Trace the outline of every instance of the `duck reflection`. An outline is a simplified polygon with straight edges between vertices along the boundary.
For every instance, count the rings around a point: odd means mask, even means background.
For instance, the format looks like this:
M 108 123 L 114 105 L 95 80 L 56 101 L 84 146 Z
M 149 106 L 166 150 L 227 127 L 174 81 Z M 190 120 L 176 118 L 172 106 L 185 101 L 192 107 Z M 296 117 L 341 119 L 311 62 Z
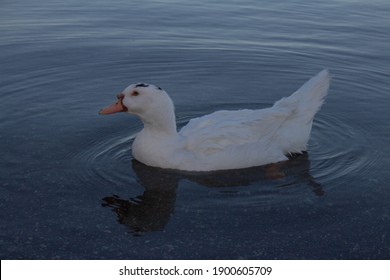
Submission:
M 127 225 L 131 232 L 135 235 L 140 235 L 146 232 L 158 231 L 162 231 L 174 212 L 178 182 L 183 179 L 189 180 L 206 187 L 217 188 L 247 186 L 259 181 L 263 185 L 271 182 L 280 181 L 277 188 L 283 188 L 305 184 L 312 190 L 314 195 L 318 196 L 322 196 L 324 192 L 320 184 L 317 183 L 310 174 L 310 163 L 307 153 L 296 155 L 292 155 L 288 161 L 257 167 L 236 170 L 205 172 L 185 172 L 151 167 L 143 164 L 134 159 L 132 162 L 132 167 L 137 177 L 139 183 L 143 186 L 145 190 L 143 194 L 129 200 L 123 199 L 115 195 L 103 198 L 103 206 L 111 208 L 117 215 L 118 223 Z

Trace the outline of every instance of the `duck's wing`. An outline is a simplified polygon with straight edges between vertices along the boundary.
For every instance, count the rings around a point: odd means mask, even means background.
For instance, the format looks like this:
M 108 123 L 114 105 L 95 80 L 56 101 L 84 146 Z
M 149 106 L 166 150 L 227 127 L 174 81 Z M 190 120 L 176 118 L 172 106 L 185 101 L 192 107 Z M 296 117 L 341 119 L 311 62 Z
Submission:
M 208 155 L 217 153 L 223 150 L 229 150 L 249 144 L 257 145 L 268 153 L 279 155 L 304 151 L 308 142 L 314 116 L 321 106 L 329 88 L 330 79 L 330 75 L 327 70 L 323 70 L 303 85 L 303 86 L 290 96 L 282 99 L 269 108 L 256 110 L 220 111 L 198 118 L 191 120 L 179 133 L 185 138 L 185 148 L 189 151 L 194 151 Z
M 282 110 L 273 110 L 271 107 L 266 109 L 256 110 L 220 111 L 198 118 L 193 119 L 184 127 L 180 130 L 179 134 L 185 138 L 185 149 L 199 154 L 209 155 L 217 153 L 224 150 L 238 148 L 249 143 L 270 146 L 277 135 L 278 129 L 288 117 L 288 113 Z

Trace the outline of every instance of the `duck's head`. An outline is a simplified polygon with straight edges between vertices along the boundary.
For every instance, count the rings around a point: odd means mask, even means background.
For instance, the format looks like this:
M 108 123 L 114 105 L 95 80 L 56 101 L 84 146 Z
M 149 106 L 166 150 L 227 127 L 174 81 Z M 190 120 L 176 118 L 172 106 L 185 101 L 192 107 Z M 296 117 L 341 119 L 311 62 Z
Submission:
M 167 94 L 162 88 L 150 84 L 140 83 L 129 85 L 122 93 L 117 95 L 117 102 L 101 110 L 98 114 L 106 115 L 121 112 L 125 112 L 139 116 L 144 122 L 152 122 L 165 117 L 163 116 L 174 112 L 173 102 Z

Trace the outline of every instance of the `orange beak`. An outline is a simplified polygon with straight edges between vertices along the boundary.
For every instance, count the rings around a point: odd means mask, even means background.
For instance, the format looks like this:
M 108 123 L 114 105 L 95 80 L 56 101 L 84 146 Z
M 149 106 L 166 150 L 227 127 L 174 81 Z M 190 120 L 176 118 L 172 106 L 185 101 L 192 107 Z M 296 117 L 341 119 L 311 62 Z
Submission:
M 123 105 L 124 94 L 120 94 L 117 96 L 118 100 L 117 102 L 101 110 L 100 110 L 99 114 L 104 115 L 116 113 L 121 112 L 126 112 L 128 111 L 127 107 Z

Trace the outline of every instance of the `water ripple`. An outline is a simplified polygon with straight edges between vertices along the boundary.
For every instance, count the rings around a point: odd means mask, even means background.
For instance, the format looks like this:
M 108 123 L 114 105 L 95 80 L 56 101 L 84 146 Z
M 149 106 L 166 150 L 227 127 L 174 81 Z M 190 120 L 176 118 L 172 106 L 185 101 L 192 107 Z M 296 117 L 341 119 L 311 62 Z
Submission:
M 345 176 L 352 176 L 356 174 L 363 176 L 371 172 L 374 165 L 379 159 L 379 154 L 369 150 L 370 145 L 370 141 L 367 137 L 368 133 L 362 128 L 355 126 L 351 126 L 347 123 L 343 121 L 340 117 L 327 115 L 322 115 L 316 119 L 313 127 L 309 150 L 311 159 L 312 173 L 315 177 L 325 182 L 333 182 Z
M 108 134 L 102 132 L 99 137 L 86 143 L 79 153 L 75 155 L 73 160 L 77 163 L 78 168 L 75 171 L 75 176 L 79 177 L 83 182 L 87 182 L 90 184 L 97 182 L 101 183 L 101 181 L 117 185 L 124 184 L 128 184 L 129 180 L 129 173 L 132 156 L 131 155 L 131 143 L 136 134 L 127 132 L 122 129 L 118 129 Z

